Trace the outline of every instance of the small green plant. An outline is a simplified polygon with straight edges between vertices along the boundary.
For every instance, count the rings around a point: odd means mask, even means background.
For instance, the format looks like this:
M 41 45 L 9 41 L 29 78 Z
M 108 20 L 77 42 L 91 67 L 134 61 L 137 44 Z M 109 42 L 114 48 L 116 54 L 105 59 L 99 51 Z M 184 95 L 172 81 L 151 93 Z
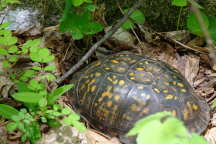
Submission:
M 134 23 L 135 24 L 144 24 L 145 20 L 145 17 L 143 13 L 139 10 L 135 10 L 129 17 L 130 19 L 127 20 L 122 26 L 123 29 L 130 29 L 135 27 Z M 128 9 L 126 9 L 125 8 L 124 13 L 128 12 Z
M 195 133 L 194 133 L 190 135 L 184 125 L 183 122 L 174 117 L 168 112 L 160 112 L 155 114 L 154 114 L 147 117 L 143 119 L 138 121 L 134 126 L 128 133 L 127 136 L 133 136 L 137 135 L 137 136 L 136 140 L 137 144 L 208 144 L 208 142 L 202 137 Z
M 40 123 L 47 123 L 51 127 L 55 127 L 64 124 L 71 125 L 77 128 L 81 131 L 85 131 L 85 127 L 83 123 L 79 122 L 80 117 L 69 108 L 64 108 L 58 104 L 55 104 L 56 101 L 60 96 L 73 87 L 73 84 L 68 85 L 64 85 L 51 91 L 48 91 L 47 85 L 55 79 L 55 76 L 51 73 L 57 68 L 53 65 L 48 64 L 54 60 L 54 56 L 50 53 L 49 49 L 40 47 L 41 41 L 40 39 L 30 40 L 21 45 L 16 46 L 18 39 L 12 35 L 11 31 L 6 29 L 10 23 L 7 23 L 0 25 L 0 53 L 3 57 L 3 65 L 6 77 L 7 75 L 14 83 L 16 87 L 16 91 L 11 95 L 14 100 L 18 101 L 23 103 L 23 107 L 19 110 L 16 109 L 8 105 L 0 104 L 0 116 L 11 121 L 5 126 L 9 132 L 17 130 L 22 131 L 22 135 L 21 139 L 23 143 L 28 140 L 33 144 L 35 143 L 41 138 Z M 23 57 L 28 59 L 37 64 L 27 68 L 22 71 L 17 72 L 13 70 L 13 66 Z
M 10 4 L 18 4 L 19 2 L 19 0 L 1 0 L 0 3 L 0 10 L 4 8 Z
M 190 13 L 189 14 L 187 18 L 187 27 L 191 33 L 199 36 L 203 36 L 203 32 L 202 31 L 199 23 L 194 13 L 192 12 Z M 201 13 L 201 17 L 202 17 L 206 26 L 207 27 L 209 32 L 211 36 L 214 41 L 215 44 L 216 42 L 216 19 L 215 17 L 211 17 L 207 16 L 203 11 Z M 183 7 L 188 5 L 187 0 L 172 0 L 172 5 L 176 6 Z M 196 2 L 194 3 L 193 4 L 193 5 L 202 10 L 203 10 L 204 8 Z
M 60 30 L 63 32 L 70 32 L 74 40 L 78 40 L 83 38 L 85 34 L 86 35 L 90 35 L 94 34 L 103 30 L 103 26 L 98 22 L 93 20 L 93 16 L 92 13 L 97 7 L 96 5 L 92 4 L 92 0 L 66 0 L 66 6 L 64 10 L 64 13 L 60 21 Z

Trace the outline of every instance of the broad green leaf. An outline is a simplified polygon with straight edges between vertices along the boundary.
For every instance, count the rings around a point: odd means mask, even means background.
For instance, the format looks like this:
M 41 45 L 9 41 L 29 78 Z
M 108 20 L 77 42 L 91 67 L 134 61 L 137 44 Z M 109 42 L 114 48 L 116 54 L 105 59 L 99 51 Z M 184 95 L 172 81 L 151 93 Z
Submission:
M 20 80 L 25 81 L 29 80 L 29 78 L 33 77 L 36 73 L 32 70 L 26 70 L 26 72 L 25 70 L 23 74 L 20 78 Z
M 63 109 L 62 109 L 61 113 L 67 115 L 71 113 L 72 112 L 71 108 L 67 107 Z
M 9 56 L 8 60 L 10 61 L 8 62 L 16 62 L 18 60 L 18 56 Z
M 208 30 L 211 36 L 215 43 L 216 41 L 216 18 L 214 17 L 209 17 L 209 26 Z
M 7 68 L 6 69 L 11 67 L 11 65 L 8 60 L 3 60 L 3 68 Z
M 15 122 L 9 122 L 6 126 L 7 131 L 12 132 L 16 130 L 17 128 L 17 123 Z
M 29 92 L 17 92 L 19 93 L 12 94 L 12 96 L 15 100 L 26 103 L 38 104 L 38 102 L 44 97 L 38 94 L 39 93 Z
M 92 4 L 88 4 L 86 7 L 86 9 L 92 12 L 96 10 L 95 9 L 98 7 L 96 5 Z
M 8 51 L 6 49 L 2 48 L 0 48 L 0 55 L 4 55 L 4 56 L 8 55 Z
M 61 126 L 61 123 L 59 121 L 50 119 L 50 121 L 49 119 L 47 123 L 49 127 L 53 128 Z
M 41 79 L 46 79 L 50 82 L 55 80 L 56 78 L 53 74 L 49 73 L 46 73 L 48 74 L 43 74 L 45 75 L 41 76 Z
M 42 60 L 42 58 L 38 56 L 38 53 L 36 52 L 31 52 L 30 55 L 29 55 L 31 60 L 37 62 L 41 62 Z
M 135 123 L 134 127 L 128 132 L 127 136 L 133 136 L 137 134 L 142 130 L 143 126 L 144 126 L 153 121 L 157 121 L 161 119 L 162 118 L 166 117 L 171 116 L 171 113 L 167 112 L 158 112 L 160 113 L 156 113 L 145 118 L 140 120 L 139 121 Z
M 209 144 L 203 137 L 198 135 L 199 134 L 193 133 L 189 139 L 189 143 L 186 144 Z
M 7 23 L 0 24 L 0 29 L 4 29 L 8 27 L 11 23 L 12 22 L 5 22 Z
M 201 31 L 200 25 L 197 19 L 196 18 L 195 14 L 194 13 L 190 13 L 187 19 L 187 27 L 191 32 L 192 33 L 196 35 L 202 36 L 203 34 L 202 29 Z M 206 27 L 209 27 L 209 21 L 207 16 L 202 12 L 201 11 L 201 15 L 205 23 Z
M 77 129 L 82 132 L 86 130 L 86 128 L 84 124 L 78 121 L 71 121 L 72 125 Z
M 8 105 L 4 104 L 0 104 L 0 115 L 6 119 L 11 120 L 13 119 L 11 118 L 19 113 L 19 111 L 12 107 Z
M 17 38 L 15 37 L 0 37 L 0 45 L 8 46 L 13 45 L 17 43 Z
M 19 81 L 17 83 L 16 81 L 16 86 L 18 90 L 18 92 L 23 92 L 30 91 L 30 89 L 28 87 L 27 83 Z
M 78 6 L 79 6 L 85 2 L 85 0 L 72 0 L 72 4 L 77 7 Z
M 175 6 L 187 6 L 187 0 L 172 0 L 172 3 L 171 4 Z
M 38 103 L 40 107 L 44 107 L 47 106 L 47 102 L 46 98 L 41 98 L 43 99 L 40 99 L 39 103 Z
M 56 66 L 54 65 L 49 65 L 45 67 L 44 70 L 47 71 L 52 71 L 56 70 Z
M 49 55 L 51 56 L 44 57 L 41 62 L 43 63 L 47 63 L 52 61 L 56 58 L 52 55 Z
M 145 21 L 145 17 L 143 13 L 139 10 L 135 10 L 130 16 L 130 18 L 134 20 L 136 24 L 137 23 L 140 24 L 144 24 Z
M 79 40 L 83 38 L 84 36 L 80 30 L 78 29 L 74 29 L 76 30 L 72 30 L 71 33 L 71 34 L 73 38 L 73 40 Z
M 126 30 L 134 27 L 134 24 L 129 20 L 125 21 L 125 22 L 122 26 L 123 29 L 127 29 Z
M 9 47 L 8 52 L 9 53 L 15 54 L 19 51 L 18 50 L 17 46 L 14 45 L 14 46 Z
M 80 120 L 80 116 L 78 114 L 74 113 L 71 114 L 67 117 L 72 121 L 76 121 Z
M 147 144 L 145 143 L 154 144 L 174 144 L 181 143 L 183 138 L 184 139 L 186 138 L 190 135 L 189 134 L 181 121 L 173 117 L 166 117 L 156 120 L 149 121 L 149 122 L 142 126 L 140 127 L 142 127 L 137 137 L 137 143 L 142 144 Z
M 200 9 L 204 9 L 204 7 L 200 5 L 200 4 L 195 1 L 192 1 L 193 6 L 194 6 Z
M 85 31 L 82 31 L 86 34 L 94 34 L 103 30 L 103 25 L 98 22 L 94 21 L 96 22 L 90 22 L 88 23 L 88 27 L 85 27 Z
M 47 98 L 48 104 L 54 104 L 55 101 L 63 94 L 69 90 L 75 85 L 71 84 L 68 84 L 70 85 L 65 85 L 56 89 L 50 94 L 49 94 Z
M 42 70 L 42 68 L 38 66 L 33 66 L 32 69 L 38 71 Z
M 12 32 L 9 30 L 3 29 L 5 30 L 0 30 L 0 36 L 4 38 L 5 37 L 12 37 Z
M 39 81 L 32 79 L 34 80 L 30 80 L 28 87 L 29 89 L 33 91 L 37 91 L 40 90 L 44 88 L 44 85 L 38 82 Z

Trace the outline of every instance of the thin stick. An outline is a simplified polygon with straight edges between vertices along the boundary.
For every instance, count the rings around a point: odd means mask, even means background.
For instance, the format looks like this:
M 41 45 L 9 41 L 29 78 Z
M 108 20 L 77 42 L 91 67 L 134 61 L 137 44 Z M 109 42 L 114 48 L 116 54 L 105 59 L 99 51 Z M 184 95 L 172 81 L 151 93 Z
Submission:
M 209 56 L 213 62 L 213 69 L 216 70 L 216 59 L 215 52 L 216 48 L 210 35 L 207 28 L 201 15 L 201 13 L 199 9 L 195 6 L 194 5 L 195 1 L 193 0 L 188 0 L 191 4 L 192 6 L 192 10 L 195 14 L 199 23 L 201 27 L 202 32 L 203 32 L 205 38 L 208 46 Z
M 130 15 L 131 14 L 132 14 L 135 9 L 139 7 L 140 3 L 140 0 L 139 2 L 135 2 L 135 3 L 131 9 L 127 12 L 121 20 L 119 20 L 119 22 L 108 31 L 104 36 L 105 37 L 103 37 L 91 47 L 87 53 L 81 58 L 79 62 L 72 67 L 72 68 L 59 78 L 56 81 L 57 84 L 60 84 L 62 82 L 73 73 L 89 58 L 100 45 L 115 33 L 120 27 L 128 18 Z

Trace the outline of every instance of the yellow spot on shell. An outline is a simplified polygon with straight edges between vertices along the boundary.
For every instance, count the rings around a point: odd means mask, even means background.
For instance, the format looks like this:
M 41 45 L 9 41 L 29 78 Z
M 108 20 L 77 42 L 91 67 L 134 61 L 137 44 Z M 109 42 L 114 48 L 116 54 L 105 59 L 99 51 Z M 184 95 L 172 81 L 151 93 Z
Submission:
M 178 83 L 176 84 L 180 87 L 184 87 L 184 84 L 182 83 Z
M 174 98 L 174 95 L 170 94 L 166 96 L 165 99 L 169 99 L 167 100 L 172 99 Z
M 145 86 L 141 85 L 136 88 L 140 89 L 144 89 L 144 87 Z
M 189 112 L 186 108 L 183 112 L 183 120 L 188 120 L 189 118 Z
M 135 77 L 130 77 L 130 80 L 135 80 Z
M 108 92 L 110 91 L 106 91 L 102 93 L 102 97 L 112 97 L 112 93 Z
M 103 68 L 106 70 L 110 70 L 112 68 L 108 67 Z
M 154 88 L 154 90 L 156 93 L 160 93 L 160 90 L 158 88 Z
M 163 82 L 165 86 L 166 84 L 168 87 L 169 83 L 170 82 Z
M 145 114 L 148 114 L 150 110 L 148 109 L 150 108 L 144 108 L 142 112 Z
M 176 117 L 177 113 L 176 114 L 176 110 L 173 110 L 172 112 L 172 116 Z
M 174 86 L 175 85 L 178 83 L 175 81 L 172 82 Z
M 147 61 L 145 61 L 145 64 L 149 64 L 149 62 Z
M 166 95 L 169 91 L 166 89 L 162 91 L 164 92 L 162 93 L 166 93 Z
M 96 89 L 96 85 L 95 85 L 91 87 L 91 92 L 94 92 Z
M 112 63 L 119 63 L 119 61 L 115 60 L 111 60 Z
M 144 68 L 140 67 L 136 68 L 137 71 L 144 71 Z
M 133 111 L 138 111 L 138 108 L 136 104 L 132 104 L 130 107 L 130 110 Z
M 119 102 L 120 98 L 119 94 L 118 96 L 117 94 L 114 98 L 115 101 Z
M 121 86 L 125 84 L 125 81 L 123 80 L 119 80 L 119 85 Z
M 108 80 L 112 82 L 114 80 L 110 77 L 107 77 L 107 81 Z
M 193 110 L 198 110 L 199 109 L 198 105 L 194 104 L 192 106 Z
M 187 91 L 188 90 L 184 89 L 179 90 L 184 93 L 187 92 Z
M 124 72 L 126 69 L 122 67 L 117 67 L 116 71 L 119 72 Z
M 111 107 L 112 105 L 112 101 L 108 101 L 107 104 L 108 107 Z
M 131 76 L 134 76 L 136 74 L 132 72 L 128 74 Z
M 95 77 L 100 77 L 101 75 L 101 73 L 97 72 L 95 73 Z

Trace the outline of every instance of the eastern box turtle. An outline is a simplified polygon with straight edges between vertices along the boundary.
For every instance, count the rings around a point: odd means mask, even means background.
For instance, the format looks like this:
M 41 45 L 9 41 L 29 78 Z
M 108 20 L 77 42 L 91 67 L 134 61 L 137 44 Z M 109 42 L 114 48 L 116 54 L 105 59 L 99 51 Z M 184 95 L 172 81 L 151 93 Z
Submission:
M 121 52 L 107 57 L 101 60 L 96 61 L 89 65 L 79 72 L 74 75 L 71 82 L 75 84 L 75 87 L 69 92 L 75 99 L 71 102 L 81 110 L 81 114 L 90 119 L 91 122 L 96 122 L 105 127 L 113 130 L 119 133 L 125 133 L 130 129 L 137 120 L 154 113 L 162 111 L 170 111 L 173 115 L 182 120 L 183 120 L 190 132 L 195 132 L 200 133 L 207 127 L 209 120 L 209 108 L 206 102 L 194 93 L 193 89 L 185 78 L 174 68 L 165 63 L 158 60 L 154 60 L 148 57 L 147 57 L 126 52 Z

